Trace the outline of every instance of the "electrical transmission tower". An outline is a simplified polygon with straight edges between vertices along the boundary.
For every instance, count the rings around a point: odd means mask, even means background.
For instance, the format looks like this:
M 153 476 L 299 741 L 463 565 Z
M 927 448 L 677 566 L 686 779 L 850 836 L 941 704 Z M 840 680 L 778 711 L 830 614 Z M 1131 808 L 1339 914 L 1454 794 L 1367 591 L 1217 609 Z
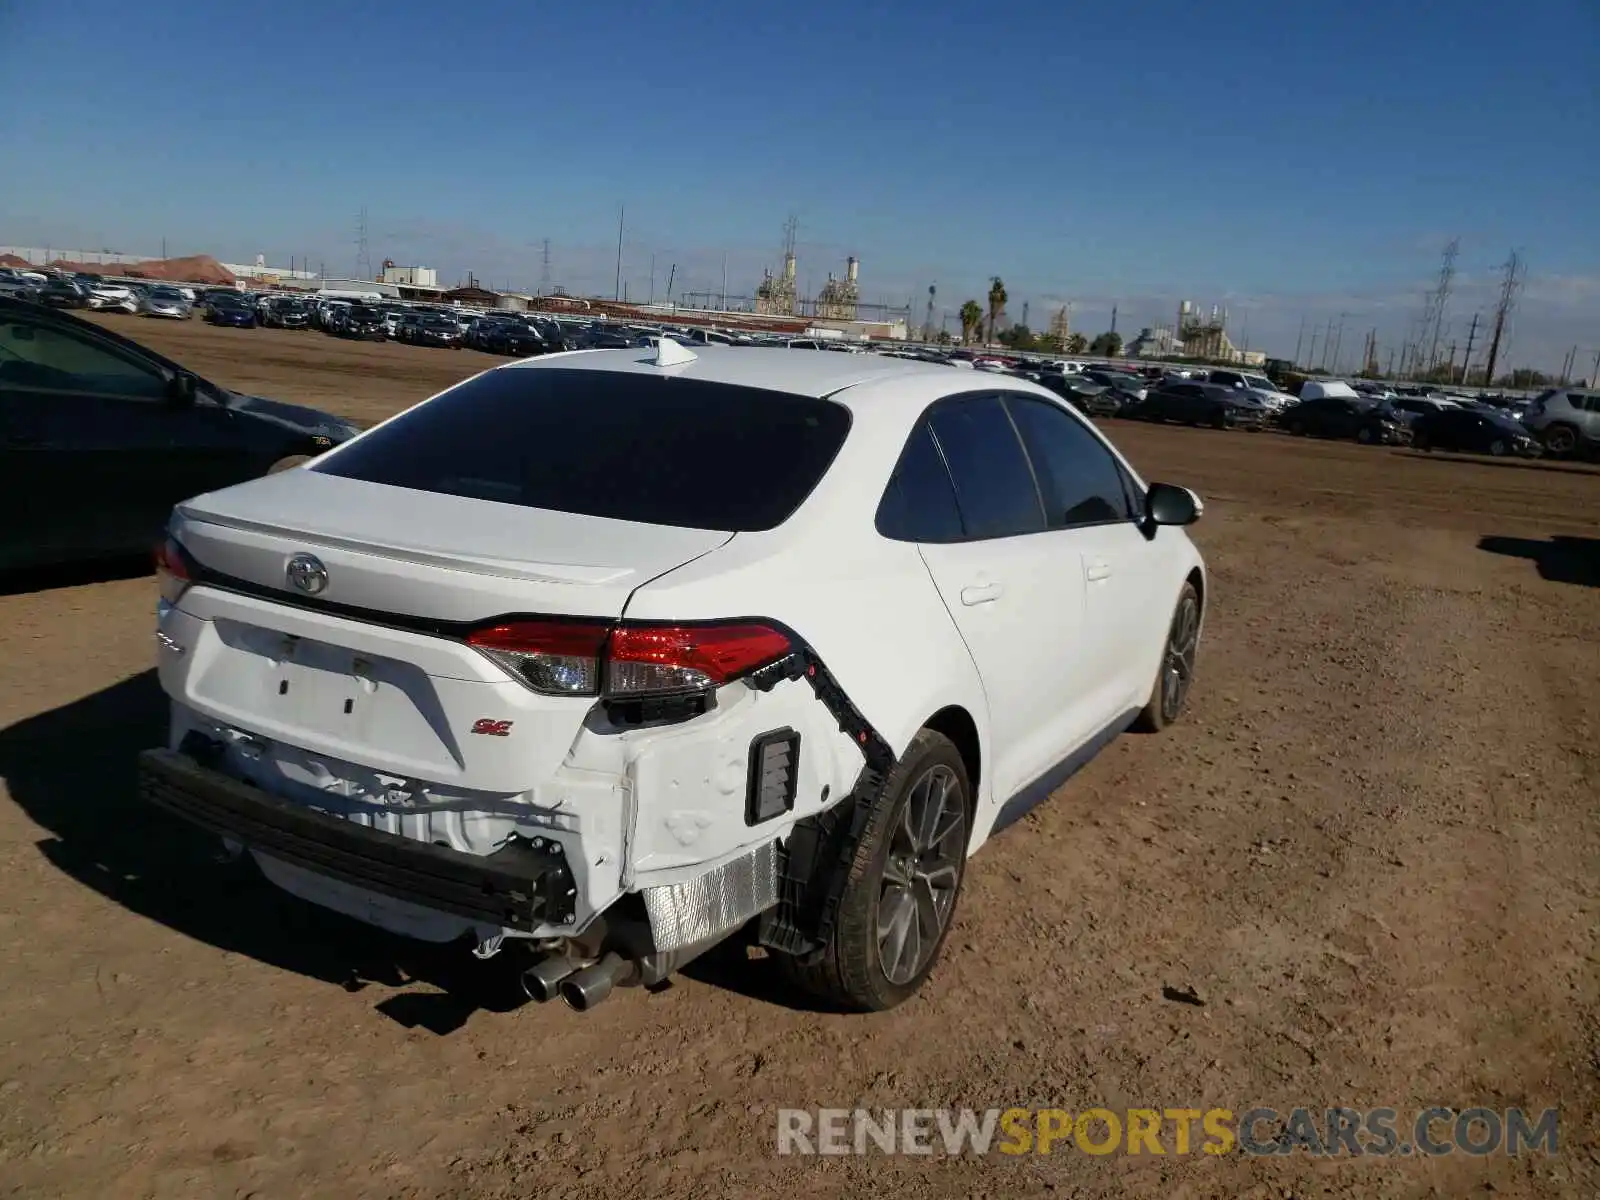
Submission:
M 367 210 L 364 205 L 359 212 L 357 222 L 357 252 L 356 273 L 358 279 L 369 280 L 372 274 L 368 238 L 368 219 Z
M 922 340 L 926 343 L 930 343 L 934 341 L 933 318 L 936 295 L 936 284 L 930 284 L 927 291 L 928 296 L 926 313 L 922 336 Z
M 1485 371 L 1485 386 L 1493 386 L 1495 368 L 1501 351 L 1508 321 L 1515 306 L 1518 292 L 1521 288 L 1524 266 L 1516 252 L 1512 251 L 1503 268 L 1503 277 L 1493 323 Z
M 1453 238 L 1444 248 L 1440 270 L 1435 287 L 1426 295 L 1418 344 L 1418 358 L 1422 361 L 1413 363 L 1413 372 L 1426 374 L 1438 366 L 1439 345 L 1446 327 L 1446 314 L 1455 271 L 1455 264 L 1459 251 L 1459 238 Z
M 550 239 L 545 237 L 542 241 L 542 253 L 540 295 L 549 295 L 551 287 L 551 272 Z

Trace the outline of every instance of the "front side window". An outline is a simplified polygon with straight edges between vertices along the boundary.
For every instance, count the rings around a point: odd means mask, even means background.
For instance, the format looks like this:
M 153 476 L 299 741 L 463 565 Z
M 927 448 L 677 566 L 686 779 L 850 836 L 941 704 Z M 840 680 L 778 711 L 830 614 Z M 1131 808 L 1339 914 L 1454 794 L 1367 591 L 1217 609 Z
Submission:
M 167 378 L 154 367 L 118 353 L 92 340 L 52 325 L 35 323 L 12 317 L 0 318 L 0 388 L 106 394 L 159 401 L 167 396 Z
M 1128 520 L 1132 516 L 1122 475 L 1114 457 L 1080 421 L 1053 405 L 1038 399 L 1014 396 L 1006 400 L 1033 464 L 1051 528 L 1063 528 Z

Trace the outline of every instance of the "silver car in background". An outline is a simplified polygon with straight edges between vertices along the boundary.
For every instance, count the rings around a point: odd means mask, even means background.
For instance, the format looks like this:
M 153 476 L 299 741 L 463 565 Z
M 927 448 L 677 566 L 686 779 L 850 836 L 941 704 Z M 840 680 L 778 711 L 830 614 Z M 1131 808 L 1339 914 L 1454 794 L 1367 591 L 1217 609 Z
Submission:
M 143 315 L 181 319 L 189 319 L 192 313 L 192 303 L 175 287 L 158 285 L 149 288 L 143 295 L 140 306 L 140 311 Z
M 1579 387 L 1549 388 L 1530 403 L 1520 417 L 1521 422 L 1543 445 L 1551 455 L 1561 456 L 1582 452 L 1600 451 L 1600 389 Z

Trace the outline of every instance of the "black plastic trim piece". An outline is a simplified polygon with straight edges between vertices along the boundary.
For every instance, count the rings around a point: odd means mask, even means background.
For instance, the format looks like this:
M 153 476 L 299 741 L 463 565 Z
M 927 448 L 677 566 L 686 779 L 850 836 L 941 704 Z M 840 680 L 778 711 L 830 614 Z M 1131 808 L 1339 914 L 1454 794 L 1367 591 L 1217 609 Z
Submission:
M 815 957 L 831 938 L 855 849 L 874 800 L 897 761 L 892 749 L 853 704 L 835 678 L 808 648 L 802 648 L 793 656 L 796 661 L 782 660 L 766 670 L 777 671 L 780 667 L 804 677 L 845 734 L 854 739 L 866 761 L 849 794 L 831 808 L 795 823 L 780 861 L 778 904 L 761 915 L 759 938 L 763 945 L 800 957 Z
M 519 837 L 489 856 L 479 856 L 369 828 L 283 799 L 205 766 L 183 753 L 154 748 L 139 754 L 140 791 L 145 800 L 205 829 L 321 875 L 438 910 L 526 932 L 547 924 L 568 926 L 575 918 L 576 884 L 559 841 Z
M 756 736 L 750 743 L 747 765 L 747 789 L 745 807 L 745 821 L 747 826 L 762 824 L 792 810 L 797 796 L 801 735 L 791 728 L 785 727 Z M 789 750 L 789 766 L 779 809 L 764 812 L 761 803 L 763 792 L 764 760 L 765 752 L 774 745 L 787 745 Z

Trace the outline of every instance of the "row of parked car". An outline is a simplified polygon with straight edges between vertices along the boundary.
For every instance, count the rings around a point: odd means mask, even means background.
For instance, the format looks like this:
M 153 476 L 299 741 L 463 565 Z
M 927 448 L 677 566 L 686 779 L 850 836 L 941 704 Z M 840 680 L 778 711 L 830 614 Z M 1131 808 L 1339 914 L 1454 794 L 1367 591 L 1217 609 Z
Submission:
M 973 351 L 905 348 L 881 353 L 1026 378 L 1051 389 L 1088 415 L 1258 431 L 1274 427 L 1295 435 L 1354 439 L 1362 443 L 1473 451 L 1496 455 L 1578 455 L 1600 448 L 1600 391 L 1581 388 L 1553 388 L 1531 402 L 1450 393 L 1418 386 L 1391 387 L 1374 381 L 1307 380 L 1294 395 L 1261 373 L 1221 368 L 1147 367 L 1067 359 L 1003 358 Z M 197 316 L 222 327 L 317 328 L 332 336 L 361 340 L 392 340 L 419 346 L 474 349 L 493 354 L 522 357 L 566 350 L 647 347 L 664 335 L 689 343 L 858 351 L 863 348 L 837 341 L 714 329 L 557 318 L 543 314 L 265 293 L 172 284 L 111 281 L 95 276 L 38 276 L 0 270 L 0 291 L 56 307 L 126 312 L 179 320 Z
M 1274 429 L 1298 436 L 1350 439 L 1366 444 L 1484 453 L 1493 456 L 1566 456 L 1600 449 L 1600 390 L 1557 387 L 1528 403 L 1409 389 L 1405 393 L 1364 382 L 1362 387 L 1334 380 L 1307 380 L 1294 395 L 1281 390 L 1264 377 L 1224 370 L 1149 378 L 1133 370 L 1090 365 L 1072 373 L 1011 367 L 1003 373 L 1024 376 L 1057 392 L 1088 415 L 1254 431 Z

